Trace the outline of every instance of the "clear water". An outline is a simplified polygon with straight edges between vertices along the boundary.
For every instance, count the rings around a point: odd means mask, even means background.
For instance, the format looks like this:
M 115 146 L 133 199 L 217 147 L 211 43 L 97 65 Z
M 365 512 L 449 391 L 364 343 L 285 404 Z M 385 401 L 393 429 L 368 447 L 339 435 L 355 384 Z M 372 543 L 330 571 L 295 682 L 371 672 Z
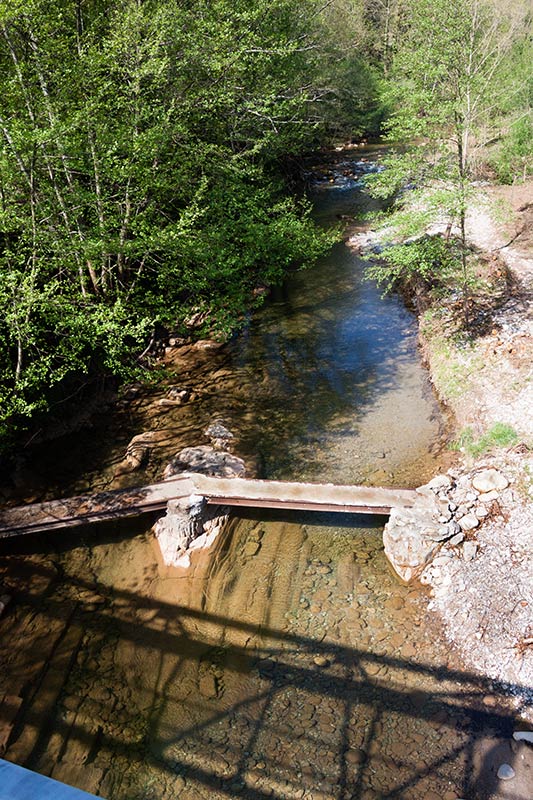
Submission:
M 35 569 L 50 576 L 38 612 L 20 602 L 11 630 L 28 623 L 30 608 L 43 639 L 65 620 L 79 647 L 62 674 L 60 690 L 47 707 L 42 683 L 26 706 L 6 756 L 111 800 L 194 798 L 421 798 L 488 797 L 474 757 L 481 731 L 500 728 L 508 722 L 482 704 L 484 689 L 475 677 L 464 672 L 427 617 L 424 592 L 400 586 L 389 570 L 381 548 L 381 519 L 262 512 L 237 517 L 209 549 L 194 551 L 190 570 L 168 569 L 161 563 L 152 536 L 138 526 L 118 525 L 38 542 Z M 313 270 L 294 274 L 235 341 L 218 352 L 178 351 L 170 356 L 174 371 L 164 383 L 137 395 L 72 448 L 72 437 L 34 451 L 34 482 L 54 492 L 54 480 L 78 489 L 153 479 L 179 447 L 206 442 L 204 428 L 219 417 L 236 433 L 237 449 L 264 477 L 413 486 L 438 470 L 444 425 L 416 349 L 416 322 L 397 297 L 381 298 L 379 290 L 363 277 L 364 263 L 342 242 Z M 316 216 L 327 224 L 368 204 L 358 175 L 345 177 L 346 163 L 332 180 L 315 189 Z M 153 433 L 151 459 L 143 471 L 118 477 L 117 466 L 129 437 L 149 428 Z M 170 410 L 160 405 L 169 385 L 184 385 L 196 392 L 192 403 Z M 1 680 L 0 689 L 13 694 L 14 665 L 25 661 L 21 642 Z M 42 707 L 48 716 L 36 741 L 25 736 Z M 3 557 L 8 569 L 20 569 L 22 554 Z

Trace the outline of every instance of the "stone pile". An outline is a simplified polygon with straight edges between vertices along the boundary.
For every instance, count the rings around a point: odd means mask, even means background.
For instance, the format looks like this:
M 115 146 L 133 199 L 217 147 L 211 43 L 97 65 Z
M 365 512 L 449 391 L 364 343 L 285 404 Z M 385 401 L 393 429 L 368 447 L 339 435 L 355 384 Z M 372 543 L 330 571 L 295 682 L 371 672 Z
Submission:
M 412 508 L 404 509 L 392 509 L 389 521 L 385 527 L 383 536 L 385 552 L 396 574 L 406 583 L 420 578 L 431 563 L 438 557 L 444 543 L 453 548 L 458 548 L 457 554 L 467 561 L 475 559 L 478 546 L 472 534 L 491 514 L 502 492 L 507 489 L 510 481 L 499 471 L 492 468 L 463 474 L 456 473 L 452 470 L 447 474 L 439 475 L 417 490 L 419 498 Z

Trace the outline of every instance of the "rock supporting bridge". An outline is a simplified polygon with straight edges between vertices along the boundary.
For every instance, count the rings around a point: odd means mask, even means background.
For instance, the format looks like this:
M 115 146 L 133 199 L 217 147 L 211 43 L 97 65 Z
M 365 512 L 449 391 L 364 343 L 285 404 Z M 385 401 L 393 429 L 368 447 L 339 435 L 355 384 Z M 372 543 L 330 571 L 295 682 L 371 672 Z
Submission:
M 158 483 L 138 488 L 122 489 L 16 507 L 0 511 L 0 538 L 67 528 L 165 510 L 170 502 L 185 501 L 192 496 L 211 505 L 314 511 L 329 511 L 349 513 L 389 515 L 392 508 L 412 508 L 419 497 L 414 490 L 257 480 L 240 478 L 215 478 L 196 473 L 184 473 Z

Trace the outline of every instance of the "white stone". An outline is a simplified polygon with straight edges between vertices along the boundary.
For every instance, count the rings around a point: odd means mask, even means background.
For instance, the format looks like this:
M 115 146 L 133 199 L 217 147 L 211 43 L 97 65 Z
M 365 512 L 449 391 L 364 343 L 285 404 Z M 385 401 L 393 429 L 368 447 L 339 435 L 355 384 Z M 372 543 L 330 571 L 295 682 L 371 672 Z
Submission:
M 441 553 L 441 555 L 437 556 L 432 562 L 434 567 L 446 565 L 448 565 L 450 561 L 451 555 L 452 554 L 445 553 L 447 554 Z
M 533 731 L 514 731 L 513 736 L 514 740 L 519 741 L 525 741 L 533 744 Z
M 478 498 L 478 501 L 485 504 L 493 502 L 499 498 L 499 494 L 496 490 L 492 490 L 492 491 L 480 494 Z
M 441 474 L 434 477 L 427 485 L 431 490 L 436 491 L 450 487 L 452 483 L 451 478 L 447 475 Z
M 499 768 L 497 773 L 497 777 L 502 780 L 512 780 L 515 776 L 515 771 L 510 764 L 503 763 Z
M 464 533 L 460 532 L 456 534 L 450 539 L 449 538 L 448 544 L 455 546 L 463 542 L 465 538 Z
M 472 486 L 480 492 L 484 493 L 492 490 L 496 490 L 500 491 L 504 489 L 509 485 L 509 481 L 507 479 L 502 473 L 495 469 L 488 469 L 482 471 L 474 476 L 472 480 Z
M 463 531 L 469 531 L 475 529 L 479 524 L 479 519 L 473 514 L 469 513 L 459 519 L 458 522 L 459 525 Z
M 466 561 L 470 561 L 474 559 L 477 553 L 478 547 L 477 543 L 469 541 L 466 541 L 463 546 L 463 559 Z

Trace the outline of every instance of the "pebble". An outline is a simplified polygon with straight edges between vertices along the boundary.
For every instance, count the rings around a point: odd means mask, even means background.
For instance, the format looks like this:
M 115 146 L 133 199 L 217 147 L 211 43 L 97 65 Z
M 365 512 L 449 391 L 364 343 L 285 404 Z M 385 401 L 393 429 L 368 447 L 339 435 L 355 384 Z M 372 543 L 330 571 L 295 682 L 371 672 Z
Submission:
M 479 519 L 473 514 L 467 514 L 458 520 L 459 525 L 463 531 L 467 531 L 475 529 L 479 524 Z
M 365 751 L 361 749 L 357 748 L 347 752 L 345 757 L 347 763 L 356 765 L 363 764 L 366 760 L 367 756 Z
M 401 653 L 402 657 L 407 658 L 411 658 L 415 656 L 417 652 L 415 647 L 410 643 L 406 643 L 408 644 L 405 644 L 401 651 Z
M 395 633 L 390 637 L 389 644 L 395 649 L 402 647 L 405 642 L 405 635 L 401 633 Z
M 489 707 L 494 707 L 497 705 L 498 701 L 497 697 L 489 694 L 490 695 L 485 695 L 482 700 L 483 704 Z
M 493 502 L 499 498 L 499 493 L 494 490 L 489 492 L 480 494 L 478 498 L 478 502 L 487 504 Z
M 504 763 L 499 768 L 497 773 L 497 777 L 501 780 L 510 780 L 514 778 L 516 773 L 515 772 L 511 765 Z
M 463 544 L 463 559 L 466 561 L 472 561 L 475 557 L 477 553 L 478 547 L 477 543 L 468 541 Z
M 314 664 L 320 667 L 325 667 L 329 666 L 329 661 L 325 656 L 321 655 L 316 655 L 313 659 Z
M 403 608 L 404 604 L 404 598 L 397 594 L 392 596 L 391 601 L 391 607 L 395 610 L 399 610 Z
M 453 546 L 459 545 L 460 544 L 464 541 L 465 537 L 464 533 L 462 531 L 458 533 L 457 533 L 452 537 L 450 538 L 448 543 Z
M 451 478 L 447 475 L 441 474 L 434 477 L 427 485 L 431 489 L 434 491 L 438 491 L 442 489 L 449 488 L 452 483 Z

